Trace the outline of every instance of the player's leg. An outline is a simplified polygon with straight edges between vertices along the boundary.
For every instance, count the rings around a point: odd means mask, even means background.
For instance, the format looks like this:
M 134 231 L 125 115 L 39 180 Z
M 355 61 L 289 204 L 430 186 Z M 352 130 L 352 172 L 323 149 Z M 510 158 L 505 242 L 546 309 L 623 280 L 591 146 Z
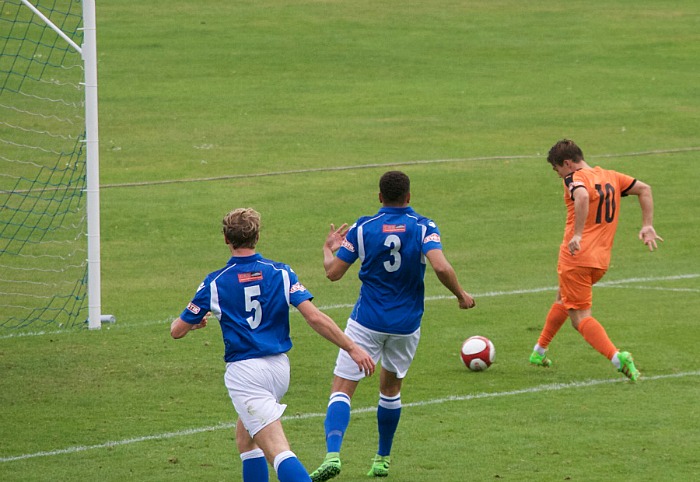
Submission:
M 592 316 L 590 309 L 570 309 L 570 316 L 572 320 L 572 324 L 590 345 L 600 353 L 611 361 L 617 350 L 617 349 L 608 336 L 606 331 L 599 321 Z
M 379 441 L 378 442 L 378 449 L 368 475 L 376 477 L 387 477 L 390 464 L 390 456 L 394 438 L 400 420 L 401 412 L 401 399 L 400 395 L 402 379 L 397 378 L 396 373 L 391 372 L 382 367 L 380 374 L 380 392 L 377 413 L 377 421 Z
M 341 466 L 339 454 L 344 436 L 350 421 L 351 399 L 360 380 L 364 379 L 364 373 L 357 370 L 357 366 L 350 356 L 343 350 L 339 350 L 334 371 L 334 378 L 324 424 L 327 453 L 323 462 L 316 470 L 311 473 L 312 482 L 322 482 L 330 479 L 340 474 Z M 360 346 L 367 351 L 376 363 L 379 359 L 381 347 L 377 338 L 378 334 L 363 327 L 353 320 L 349 318 L 345 331 L 348 336 Z
M 592 304 L 592 286 L 604 276 L 605 271 L 600 269 L 578 268 L 569 275 L 569 288 L 564 296 L 569 307 L 569 315 L 575 328 L 593 348 L 610 360 L 617 369 L 633 381 L 637 380 L 640 375 L 634 364 L 634 360 L 629 352 L 620 352 L 608 336 L 606 331 L 597 319 L 592 316 L 591 308 Z
M 402 379 L 397 378 L 396 373 L 391 372 L 382 367 L 380 375 L 380 395 L 378 405 L 377 415 L 379 439 L 378 450 L 377 454 L 381 456 L 386 456 L 390 455 L 394 436 L 400 419 L 401 411 L 401 401 L 400 392 L 402 384 Z
M 340 452 L 341 447 L 344 434 L 349 424 L 351 407 L 351 399 L 359 382 L 335 376 L 332 387 L 324 425 L 326 436 L 327 453 L 336 453 Z
M 570 310 L 572 321 L 579 332 L 590 345 L 600 353 L 610 360 L 617 370 L 627 376 L 630 380 L 635 381 L 639 378 L 640 374 L 634 363 L 634 359 L 630 353 L 625 351 L 619 351 L 608 336 L 603 326 L 592 316 L 590 310 Z
M 572 267 L 562 271 L 560 275 L 562 294 L 569 312 L 573 327 L 577 330 L 592 347 L 609 359 L 613 357 L 617 350 L 601 324 L 591 315 L 592 299 L 592 286 L 602 276 L 603 270 L 594 270 L 590 268 Z
M 391 450 L 400 419 L 402 406 L 400 394 L 403 380 L 406 376 L 415 355 L 420 338 L 420 328 L 413 333 L 408 335 L 386 335 L 381 358 L 382 367 L 380 373 L 380 392 L 377 413 L 378 439 L 378 449 L 368 475 L 376 477 L 388 477 Z
M 558 291 L 556 300 L 552 305 L 546 317 L 544 326 L 537 341 L 529 360 L 533 364 L 539 366 L 547 367 L 551 366 L 552 362 L 550 358 L 546 356 L 546 351 L 554 337 L 568 318 L 568 311 L 562 303 L 560 291 Z
M 246 453 L 250 459 L 258 459 L 256 450 L 258 446 L 263 452 L 268 463 L 274 467 L 281 482 L 310 481 L 308 473 L 291 450 L 284 434 L 280 420 L 287 406 L 279 402 L 289 387 L 289 360 L 285 354 L 229 363 L 224 377 L 226 386 L 239 418 L 237 425 L 237 443 L 242 454 Z M 260 460 L 253 460 L 253 468 L 244 460 L 244 469 L 256 470 L 261 478 L 257 478 L 251 472 L 250 477 L 244 472 L 244 481 L 268 480 L 267 473 L 261 474 Z
M 308 482 L 311 480 L 307 471 L 292 451 L 283 430 L 281 422 L 279 419 L 268 424 L 254 435 L 253 439 L 257 445 L 261 447 L 269 462 L 274 468 L 280 482 Z
M 316 470 L 311 473 L 311 479 L 315 482 L 323 482 L 337 476 L 341 470 L 340 451 L 345 433 L 349 425 L 351 408 L 351 399 L 359 382 L 346 379 L 336 375 L 334 379 L 324 422 L 327 452 L 323 462 Z
M 269 479 L 268 465 L 263 450 L 257 446 L 245 428 L 241 420 L 239 419 L 236 426 L 236 440 L 242 463 L 242 478 L 243 482 L 267 482 Z

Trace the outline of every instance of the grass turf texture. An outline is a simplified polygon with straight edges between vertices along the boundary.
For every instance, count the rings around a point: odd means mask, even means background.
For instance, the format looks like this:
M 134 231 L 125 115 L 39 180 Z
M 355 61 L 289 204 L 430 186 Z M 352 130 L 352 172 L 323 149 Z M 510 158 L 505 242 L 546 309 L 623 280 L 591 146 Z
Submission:
M 649 254 L 636 238 L 640 218 L 635 199 L 625 200 L 609 280 L 700 273 L 695 233 L 700 210 L 693 201 L 700 178 L 695 152 L 607 158 L 601 155 L 700 146 L 695 75 L 699 46 L 696 24 L 700 9 L 695 2 L 637 2 L 633 10 L 624 2 L 500 2 L 380 4 L 373 2 L 125 2 L 98 5 L 102 182 L 109 185 L 438 159 L 503 156 L 509 159 L 401 165 L 413 179 L 413 207 L 439 222 L 447 254 L 465 287 L 475 294 L 555 286 L 556 255 L 565 217 L 560 182 L 543 159 L 548 147 L 565 135 L 580 142 L 589 161 L 632 174 L 654 186 L 657 231 L 668 240 L 657 253 Z M 292 264 L 320 306 L 351 305 L 360 286 L 353 276 L 331 285 L 323 276 L 320 250 L 329 223 L 348 222 L 378 209 L 376 180 L 388 167 L 380 167 L 192 183 L 107 188 L 102 191 L 103 312 L 116 314 L 118 323 L 99 332 L 80 331 L 24 337 L 0 334 L 0 402 L 5 410 L 0 428 L 0 458 L 97 445 L 102 448 L 0 462 L 1 480 L 236 480 L 241 472 L 231 429 L 198 430 L 236 420 L 223 385 L 220 332 L 215 325 L 177 342 L 168 338 L 168 321 L 180 312 L 205 274 L 223 264 L 228 255 L 219 233 L 219 221 L 229 208 L 252 205 L 264 215 L 260 253 Z M 689 421 L 697 419 L 698 376 L 646 380 L 634 386 L 614 383 L 406 407 L 395 444 L 391 477 L 396 480 L 461 480 L 466 472 L 474 479 L 541 480 L 689 480 L 698 472 L 700 439 Z M 421 346 L 402 393 L 404 404 L 619 377 L 568 325 L 550 347 L 555 367 L 541 371 L 526 364 L 554 292 L 477 297 L 478 309 L 461 313 L 452 299 L 428 300 Z M 695 353 L 700 282 L 694 278 L 595 289 L 595 313 L 619 347 L 632 351 L 646 377 L 699 370 Z M 284 422 L 294 451 L 311 471 L 324 453 L 322 420 L 336 351 L 318 337 L 293 313 L 293 384 L 286 398 L 289 415 L 320 414 Z M 374 414 L 354 414 L 343 449 L 343 481 L 363 480 L 376 446 Z M 460 342 L 473 333 L 491 337 L 497 349 L 496 365 L 477 375 L 459 365 Z M 377 379 L 363 383 L 353 401 L 353 408 L 376 407 Z M 448 295 L 428 269 L 427 297 Z M 326 310 L 342 325 L 351 308 L 344 306 Z

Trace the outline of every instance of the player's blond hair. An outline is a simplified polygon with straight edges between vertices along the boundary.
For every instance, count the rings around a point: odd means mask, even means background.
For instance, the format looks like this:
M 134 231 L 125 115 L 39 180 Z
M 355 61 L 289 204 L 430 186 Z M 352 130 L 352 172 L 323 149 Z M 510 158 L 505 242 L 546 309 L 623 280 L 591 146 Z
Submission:
M 230 244 L 236 249 L 243 248 L 254 249 L 258 241 L 261 224 L 260 214 L 252 208 L 238 208 L 225 215 L 222 222 L 223 228 L 223 233 Z

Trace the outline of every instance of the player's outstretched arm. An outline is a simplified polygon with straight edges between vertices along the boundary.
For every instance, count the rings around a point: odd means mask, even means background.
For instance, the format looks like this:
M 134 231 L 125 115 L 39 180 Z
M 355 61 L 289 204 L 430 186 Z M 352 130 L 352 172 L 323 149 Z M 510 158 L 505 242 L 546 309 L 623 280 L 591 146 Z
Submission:
M 468 309 L 475 306 L 475 301 L 460 285 L 455 272 L 452 266 L 446 258 L 442 250 L 438 249 L 434 249 L 429 251 L 426 255 L 440 282 L 454 294 L 457 298 L 461 309 Z
M 359 370 L 364 372 L 366 376 L 373 375 L 375 368 L 375 363 L 367 352 L 348 337 L 336 324 L 329 316 L 322 312 L 309 300 L 307 300 L 298 305 L 297 308 L 310 326 L 318 333 L 331 342 L 348 353 L 358 366 Z
M 331 254 L 336 252 L 340 248 L 342 244 L 345 239 L 348 229 L 347 223 L 343 223 L 340 227 L 336 229 L 334 224 L 331 222 L 329 233 L 324 244 L 324 248 L 327 248 Z
M 656 232 L 653 226 L 654 205 L 651 187 L 647 184 L 637 180 L 632 188 L 628 190 L 628 194 L 630 194 L 638 196 L 642 214 L 642 227 L 639 233 L 639 239 L 652 251 L 658 247 L 657 241 L 664 241 Z
M 348 230 L 348 226 L 345 222 L 337 230 L 334 224 L 330 224 L 330 231 L 323 246 L 323 263 L 327 278 L 332 281 L 336 281 L 342 278 L 347 271 L 350 265 L 335 257 L 334 254 L 341 246 L 346 236 Z
M 653 251 L 658 248 L 657 241 L 664 241 L 663 238 L 656 234 L 654 227 L 650 225 L 646 225 L 642 227 L 639 233 L 639 238 L 644 244 L 648 246 L 650 251 Z
M 171 336 L 175 339 L 179 339 L 187 335 L 190 331 L 203 328 L 207 326 L 207 321 L 209 314 L 208 312 L 199 324 L 191 324 L 184 321 L 179 317 L 174 320 L 171 324 Z

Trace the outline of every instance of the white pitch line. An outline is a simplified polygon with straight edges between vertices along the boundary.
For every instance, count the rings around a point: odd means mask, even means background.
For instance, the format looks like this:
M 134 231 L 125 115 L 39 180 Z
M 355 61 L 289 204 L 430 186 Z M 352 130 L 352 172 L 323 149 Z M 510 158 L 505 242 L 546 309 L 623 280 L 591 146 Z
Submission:
M 641 282 L 674 281 L 692 279 L 700 277 L 698 273 L 685 274 L 656 277 L 638 277 L 600 282 L 595 285 L 597 287 L 619 287 L 618 285 L 630 284 Z M 492 291 L 472 294 L 476 298 L 480 298 L 526 294 L 556 291 L 558 286 L 550 286 L 528 289 L 523 289 L 503 291 Z M 30 336 L 53 335 L 70 333 L 74 333 L 76 330 L 67 330 L 45 331 L 16 333 L 0 336 L 0 340 Z M 345 309 L 352 308 L 354 303 L 348 304 L 339 304 L 318 306 L 320 310 Z M 453 295 L 439 295 L 426 297 L 424 301 L 436 301 L 449 299 L 453 299 Z M 171 319 L 149 321 L 144 323 L 138 324 L 139 327 L 170 323 Z M 690 288 L 674 288 L 653 288 L 665 291 L 687 291 L 696 292 L 697 290 Z M 136 326 L 135 324 L 127 325 L 120 325 L 118 324 L 111 328 L 119 329 L 125 327 L 132 327 Z M 636 287 L 639 289 L 653 289 L 645 287 Z
M 643 282 L 666 281 L 674 281 L 699 278 L 700 274 L 695 273 L 689 274 L 655 277 L 638 277 L 600 282 L 595 285 L 596 288 L 627 287 L 618 285 L 623 285 Z M 531 294 L 558 290 L 558 286 L 552 286 L 548 287 L 542 287 L 530 289 L 525 289 L 505 291 L 494 291 L 482 293 L 478 293 L 471 295 L 476 299 L 480 298 L 502 296 L 522 294 Z M 452 296 L 444 295 L 437 295 L 439 296 L 426 297 L 425 301 L 432 300 L 452 299 Z M 670 291 L 699 291 L 689 288 L 686 289 L 682 288 L 676 289 L 659 287 L 654 289 Z M 627 288 L 651 289 L 646 287 L 640 287 L 632 286 Z M 335 308 L 335 305 L 326 308 Z M 355 305 L 348 305 L 351 307 Z
M 635 283 L 640 282 L 663 281 L 671 281 L 687 279 L 692 279 L 700 277 L 700 274 L 686 274 L 682 275 L 676 275 L 656 277 L 641 277 L 618 280 L 603 281 L 596 284 L 595 286 L 607 286 L 620 284 Z
M 91 445 L 70 447 L 62 449 L 32 453 L 0 458 L 0 463 L 75 453 L 99 449 L 109 448 L 154 440 L 162 440 L 220 430 L 231 429 L 235 427 L 236 423 L 221 423 L 216 425 L 126 439 Z M 626 382 L 625 378 L 616 378 L 612 379 L 602 379 L 577 382 L 546 384 L 522 389 L 499 392 L 486 392 L 457 396 L 451 396 L 434 399 L 403 404 L 403 408 L 419 407 L 453 402 L 466 401 L 512 396 L 589 387 L 600 385 Z M 696 376 L 700 376 L 700 370 L 694 371 L 644 377 L 640 380 L 644 383 L 659 380 Z M 291 421 L 325 417 L 325 413 L 308 413 L 282 417 L 282 421 Z M 365 407 L 351 410 L 351 414 L 359 414 L 376 412 L 376 407 Z
M 486 156 L 442 159 L 408 160 L 379 163 L 371 163 L 343 166 L 329 166 L 318 168 L 311 168 L 280 171 L 273 171 L 254 173 L 225 175 L 213 177 L 199 178 L 174 179 L 158 181 L 150 181 L 114 184 L 104 184 L 100 186 L 101 189 L 112 188 L 148 186 L 181 183 L 200 183 L 210 181 L 216 181 L 238 179 L 245 179 L 274 176 L 281 176 L 322 172 L 352 171 L 370 168 L 419 165 L 426 165 L 450 163 L 459 163 L 479 161 L 516 161 L 537 159 L 542 157 L 539 153 L 532 155 Z M 590 155 L 589 159 L 600 158 L 633 157 L 653 155 L 674 154 L 700 151 L 700 146 L 690 146 L 692 147 L 661 149 L 644 151 L 609 154 Z
M 661 291 L 680 292 L 689 292 L 700 293 L 700 289 L 686 288 L 670 288 L 647 286 L 636 286 L 614 285 L 610 285 L 605 288 L 624 289 L 651 290 Z

